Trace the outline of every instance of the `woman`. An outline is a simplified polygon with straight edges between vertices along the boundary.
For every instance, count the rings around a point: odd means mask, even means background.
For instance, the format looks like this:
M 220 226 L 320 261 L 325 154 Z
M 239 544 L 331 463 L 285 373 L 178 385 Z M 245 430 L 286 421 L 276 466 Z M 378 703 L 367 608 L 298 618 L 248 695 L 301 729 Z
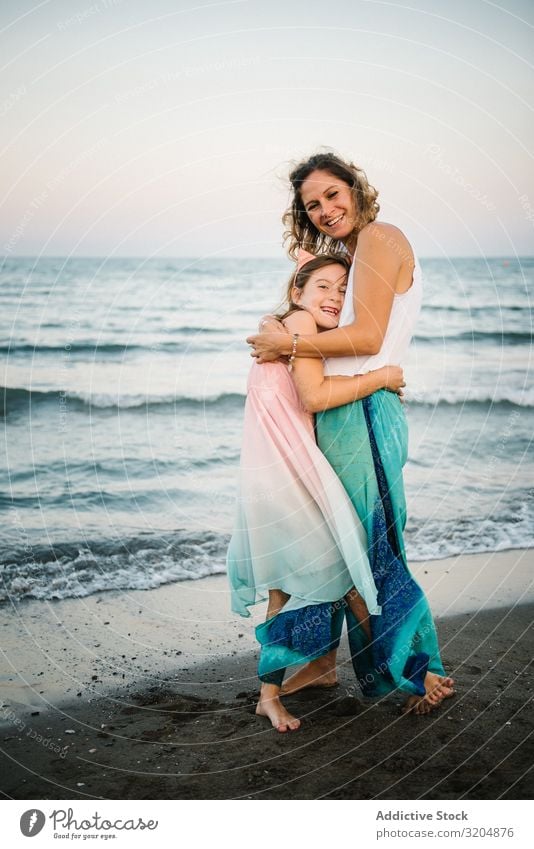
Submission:
M 237 516 L 226 562 L 232 592 L 232 610 L 248 617 L 248 606 L 269 598 L 266 622 L 256 629 L 261 648 L 258 672 L 262 684 L 256 713 L 268 718 L 278 731 L 294 731 L 301 722 L 288 713 L 279 699 L 286 666 L 320 657 L 337 646 L 343 622 L 344 597 L 369 640 L 368 612 L 381 613 L 376 598 L 377 593 L 366 553 L 365 533 L 345 490 L 316 445 L 312 413 L 352 402 L 383 387 L 399 393 L 404 383 L 400 367 L 382 368 L 361 376 L 324 377 L 322 360 L 302 357 L 289 366 L 281 362 L 252 366 L 247 387 Z M 288 310 L 279 318 L 290 333 L 318 333 L 336 327 L 344 299 L 349 261 L 346 254 L 317 256 L 301 255 L 287 292 Z
M 367 532 L 367 550 L 382 609 L 381 616 L 371 616 L 372 645 L 350 610 L 346 611 L 353 664 L 364 694 L 377 697 L 397 689 L 410 693 L 403 709 L 423 715 L 453 694 L 453 680 L 445 675 L 440 656 L 435 628 L 426 598 L 408 570 L 403 539 L 406 516 L 402 469 L 407 457 L 407 427 L 400 399 L 379 390 L 370 397 L 318 415 L 316 424 L 318 445 L 339 476 Z M 285 333 L 263 333 L 247 339 L 259 364 L 285 356 L 326 358 L 325 374 L 362 374 L 387 363 L 400 364 L 405 357 L 421 305 L 422 285 L 420 269 L 408 240 L 396 226 L 375 221 L 378 212 L 377 193 L 362 170 L 330 153 L 320 153 L 299 164 L 289 175 L 294 196 L 284 219 L 290 255 L 300 248 L 317 253 L 345 248 L 353 258 L 345 302 L 338 328 L 316 335 L 301 335 L 291 338 Z M 284 691 L 291 692 L 313 684 L 331 685 L 335 682 L 335 650 L 307 665 L 287 682 Z

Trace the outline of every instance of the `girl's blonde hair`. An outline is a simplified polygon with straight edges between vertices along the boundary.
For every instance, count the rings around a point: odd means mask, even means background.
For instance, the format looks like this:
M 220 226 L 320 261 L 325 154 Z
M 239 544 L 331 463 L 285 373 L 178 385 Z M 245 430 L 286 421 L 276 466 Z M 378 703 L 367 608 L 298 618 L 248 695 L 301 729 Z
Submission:
M 333 264 L 338 264 L 342 266 L 347 274 L 351 266 L 351 259 L 348 253 L 344 252 L 339 252 L 335 253 L 323 254 L 309 261 L 299 270 L 294 272 L 289 279 L 285 298 L 281 306 L 286 308 L 284 312 L 275 316 L 281 321 L 288 317 L 291 313 L 298 309 L 302 309 L 297 303 L 292 302 L 292 291 L 294 287 L 302 291 L 313 273 L 317 270 Z
M 378 191 L 370 184 L 364 171 L 353 163 L 342 159 L 332 152 L 315 154 L 294 166 L 290 173 L 289 178 L 293 193 L 293 200 L 281 219 L 285 227 L 284 238 L 290 257 L 295 259 L 299 247 L 316 254 L 325 251 L 334 252 L 340 249 L 341 245 L 340 241 L 320 232 L 310 220 L 304 207 L 301 195 L 302 185 L 312 172 L 317 170 L 326 171 L 347 184 L 351 189 L 354 201 L 357 219 L 354 227 L 357 233 L 367 224 L 375 220 L 380 208 L 377 201 Z

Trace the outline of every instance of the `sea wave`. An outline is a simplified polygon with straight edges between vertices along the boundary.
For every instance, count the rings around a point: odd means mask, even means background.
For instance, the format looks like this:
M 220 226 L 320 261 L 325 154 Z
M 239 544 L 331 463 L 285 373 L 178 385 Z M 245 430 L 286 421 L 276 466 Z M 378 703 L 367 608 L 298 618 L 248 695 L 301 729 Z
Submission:
M 405 539 L 408 559 L 415 561 L 435 560 L 462 554 L 496 552 L 505 550 L 534 547 L 534 515 L 527 499 L 508 506 L 499 516 L 490 515 L 483 517 L 460 516 L 455 520 L 422 520 L 412 519 L 408 525 Z
M 79 460 L 65 459 L 47 462 L 34 462 L 30 456 L 27 463 L 9 471 L 10 492 L 0 493 L 0 507 L 28 506 L 37 508 L 55 497 L 53 492 L 54 488 L 49 486 L 45 495 L 40 491 L 30 496 L 12 495 L 13 487 L 47 477 L 55 479 L 56 486 L 61 489 L 60 501 L 65 499 L 64 485 L 69 481 L 69 498 L 83 500 L 89 493 L 84 488 L 90 478 L 95 478 L 100 482 L 122 482 L 126 479 L 131 483 L 128 492 L 122 494 L 126 502 L 134 496 L 133 485 L 139 479 L 141 484 L 157 478 L 168 498 L 170 489 L 162 482 L 165 476 L 172 475 L 174 480 L 177 474 L 194 470 L 215 470 L 219 466 L 235 465 L 239 460 L 240 450 L 238 444 L 234 447 L 226 445 L 209 454 L 201 456 L 184 455 L 167 459 L 153 455 L 145 456 L 133 456 L 127 453 L 119 457 L 104 457 L 99 460 L 88 458 Z M 76 483 L 80 484 L 78 492 L 73 489 Z M 104 493 L 102 487 L 98 493 Z
M 445 344 L 461 342 L 470 342 L 474 343 L 487 342 L 495 343 L 503 347 L 515 345 L 528 345 L 532 343 L 534 337 L 532 332 L 526 331 L 474 330 L 466 330 L 459 333 L 425 334 L 417 334 L 414 338 L 415 343 L 432 343 L 441 342 Z
M 493 393 L 484 388 L 475 385 L 466 387 L 461 386 L 444 388 L 428 389 L 421 391 L 406 389 L 406 404 L 411 405 L 416 405 L 436 407 L 483 407 L 489 410 L 498 407 L 502 408 L 514 406 L 524 408 L 534 408 L 534 387 L 522 388 L 505 387 L 496 389 Z
M 240 407 L 244 405 L 245 395 L 238 393 L 224 393 L 206 397 L 182 396 L 165 396 L 134 394 L 123 394 L 118 397 L 109 393 L 66 392 L 55 390 L 31 390 L 21 387 L 2 387 L 0 391 L 3 397 L 3 411 L 4 415 L 36 405 L 57 405 L 65 412 L 69 409 L 82 409 L 86 407 L 105 409 L 131 409 L 152 407 L 191 408 L 218 407 L 216 408 Z
M 31 390 L 20 387 L 3 387 L 1 391 L 3 396 L 3 414 L 6 415 L 40 405 L 55 405 L 63 412 L 90 408 L 105 410 L 119 409 L 124 410 L 144 410 L 148 408 L 186 411 L 204 409 L 220 412 L 242 409 L 246 396 L 241 393 L 222 393 L 205 397 L 185 396 L 163 396 L 157 395 L 96 393 Z M 534 387 L 526 389 L 507 387 L 490 392 L 486 389 L 475 386 L 459 387 L 431 389 L 420 391 L 407 389 L 406 398 L 407 405 L 438 406 L 483 406 L 488 408 L 514 406 L 525 408 L 534 408 Z
M 212 532 L 190 532 L 183 530 L 160 536 L 151 534 L 129 538 L 122 541 L 94 540 L 6 548 L 0 556 L 0 562 L 3 580 L 0 592 L 0 603 L 14 603 L 27 599 L 50 600 L 85 596 L 106 591 L 145 590 L 180 581 L 195 580 L 225 572 L 225 562 L 229 536 Z M 412 561 L 428 561 L 471 553 L 487 553 L 511 549 L 534 547 L 534 517 L 525 502 L 499 516 L 477 517 L 460 517 L 456 520 L 411 520 L 406 535 L 407 558 Z
M 12 356 L 20 354 L 44 355 L 53 354 L 63 355 L 68 354 L 88 353 L 92 355 L 107 354 L 122 354 L 139 351 L 153 352 L 158 351 L 183 351 L 183 340 L 179 338 L 175 341 L 169 340 L 169 336 L 192 337 L 232 336 L 232 331 L 225 328 L 204 327 L 196 326 L 185 326 L 173 328 L 165 333 L 165 339 L 155 339 L 151 342 L 146 344 L 139 343 L 109 343 L 96 340 L 92 341 L 72 342 L 61 344 L 33 344 L 29 342 L 5 342 L 0 345 L 0 354 L 8 354 Z M 216 344 L 221 344 L 219 339 Z
M 28 354 L 33 357 L 89 355 L 92 359 L 105 355 L 111 357 L 122 357 L 132 354 L 178 353 L 184 354 L 189 351 L 196 353 L 213 350 L 220 350 L 223 343 L 227 349 L 244 345 L 244 337 L 248 334 L 244 328 L 241 337 L 235 331 L 219 328 L 187 327 L 178 327 L 169 332 L 163 340 L 156 339 L 149 344 L 135 343 L 111 343 L 91 341 L 59 345 L 53 344 L 32 344 L 28 342 L 16 342 L 0 344 L 0 355 L 15 357 Z M 414 338 L 415 343 L 424 344 L 489 343 L 503 347 L 532 344 L 534 337 L 530 330 L 502 330 L 497 328 L 487 330 L 469 329 L 458 332 L 418 332 Z M 178 336 L 178 340 L 169 339 L 169 335 Z
M 179 581 L 192 580 L 224 572 L 228 536 L 211 532 L 199 533 L 179 531 L 165 536 L 149 535 L 131 538 L 121 542 L 101 540 L 54 544 L 49 546 L 37 546 L 21 548 L 14 547 L 3 552 L 0 556 L 2 568 L 3 585 L 0 591 L 0 602 L 6 603 L 30 598 L 46 600 L 88 596 L 101 591 L 148 589 Z
M 451 303 L 423 303 L 423 314 L 427 311 L 431 311 L 453 313 L 460 313 L 464 316 L 469 316 L 486 314 L 501 315 L 507 311 L 520 312 L 527 312 L 529 308 L 528 302 L 504 302 L 500 303 L 471 305 L 462 302 L 456 305 Z

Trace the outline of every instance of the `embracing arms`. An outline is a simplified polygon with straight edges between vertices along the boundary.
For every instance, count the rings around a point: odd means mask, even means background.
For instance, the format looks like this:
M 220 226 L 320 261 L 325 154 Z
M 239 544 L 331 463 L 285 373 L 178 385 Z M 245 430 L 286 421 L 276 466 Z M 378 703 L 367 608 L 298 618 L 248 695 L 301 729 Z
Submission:
M 360 231 L 354 262 L 354 312 L 357 319 L 351 324 L 318 334 L 306 334 L 298 339 L 298 357 L 327 357 L 374 354 L 380 351 L 386 331 L 393 303 L 398 273 L 402 262 L 407 253 L 405 237 L 394 225 L 370 223 Z M 259 362 L 265 362 L 291 353 L 291 339 L 285 334 L 269 332 L 247 337 L 247 342 L 253 345 Z
M 404 384 L 402 368 L 395 366 L 388 366 L 362 375 L 350 376 L 325 376 L 321 359 L 316 358 L 298 357 L 293 364 L 292 376 L 303 405 L 311 413 L 319 412 L 353 402 L 371 394 L 379 389 L 385 388 L 402 395 L 401 388 Z M 290 333 L 316 334 L 316 324 L 312 316 L 303 309 L 291 314 L 284 323 Z M 288 335 L 290 343 L 292 338 Z

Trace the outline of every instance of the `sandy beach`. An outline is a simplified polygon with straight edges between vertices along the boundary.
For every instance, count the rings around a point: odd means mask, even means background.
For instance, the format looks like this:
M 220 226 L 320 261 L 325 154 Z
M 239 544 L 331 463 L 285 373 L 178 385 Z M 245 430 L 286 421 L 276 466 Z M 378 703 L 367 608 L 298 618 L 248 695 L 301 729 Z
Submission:
M 457 680 L 457 695 L 428 717 L 401 716 L 399 693 L 379 701 L 362 700 L 354 678 L 344 638 L 339 655 L 339 687 L 328 691 L 310 690 L 285 699 L 289 709 L 302 718 L 302 729 L 282 736 L 254 715 L 256 648 L 253 626 L 265 613 L 260 606 L 249 621 L 231 615 L 225 576 L 171 584 L 149 591 L 110 592 L 52 602 L 26 601 L 2 612 L 2 711 L 3 793 L 7 798 L 48 799 L 81 798 L 339 798 L 531 799 L 534 786 L 532 729 L 532 626 L 534 618 L 533 550 L 516 550 L 414 564 L 413 571 L 427 593 L 436 618 L 446 670 Z

